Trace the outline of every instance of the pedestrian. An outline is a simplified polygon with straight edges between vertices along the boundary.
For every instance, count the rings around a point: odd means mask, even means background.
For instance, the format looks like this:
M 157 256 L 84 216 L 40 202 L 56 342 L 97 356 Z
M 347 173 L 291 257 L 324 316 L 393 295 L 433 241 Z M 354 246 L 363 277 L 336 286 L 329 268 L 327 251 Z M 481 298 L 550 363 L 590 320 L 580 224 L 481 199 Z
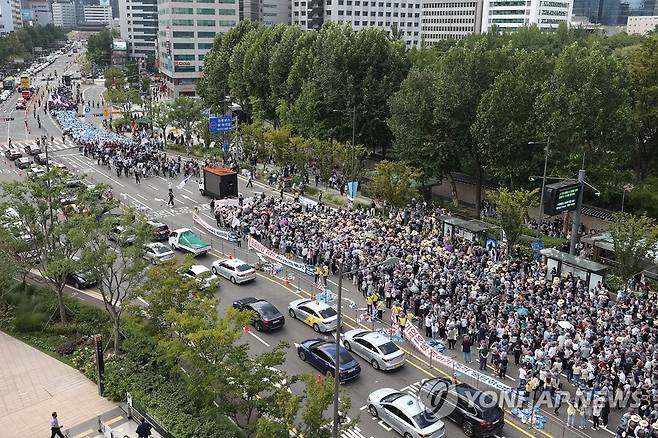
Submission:
M 368 314 L 372 314 L 373 302 L 373 295 L 371 294 L 369 294 L 366 299 L 367 308 L 367 312 Z
M 250 172 L 248 177 L 248 181 L 247 182 L 246 187 L 252 187 L 253 189 L 253 177 L 251 172 Z
M 241 248 L 242 238 L 242 233 L 239 229 L 236 233 L 236 239 L 237 247 L 240 248 Z
M 567 409 L 567 427 L 575 427 L 575 416 L 577 411 L 573 400 L 570 400 L 566 403 L 568 404 Z
M 562 400 L 562 395 L 563 397 L 562 391 L 558 390 L 556 392 L 555 390 L 554 401 L 554 414 L 559 417 L 559 410 L 561 406 Z
M 211 198 L 210 205 L 210 209 L 214 214 L 215 210 L 215 201 L 214 196 L 213 198 Z
M 598 397 L 596 397 L 593 402 L 592 411 L 593 430 L 597 430 L 599 429 L 600 419 L 603 407 L 601 399 Z
M 61 438 L 65 438 L 61 431 L 62 425 L 59 424 L 59 421 L 57 417 L 57 412 L 53 412 L 52 417 L 50 421 L 51 431 L 51 438 L 53 438 L 57 436 Z
M 174 207 L 174 198 L 173 189 L 170 188 L 168 194 L 168 206 L 173 207 Z
M 147 438 L 151 436 L 151 432 L 152 426 L 147 422 L 145 418 L 142 418 L 141 422 L 137 428 L 136 431 L 137 435 L 138 433 L 138 438 Z
M 588 428 L 588 424 L 587 405 L 585 400 L 584 398 L 580 400 L 579 399 L 578 412 L 580 416 L 580 424 L 579 428 L 582 429 L 586 429 Z
M 385 307 L 384 301 L 380 300 L 378 300 L 376 304 L 377 312 L 377 316 L 378 320 L 382 321 L 383 319 L 383 314 Z
M 479 370 L 482 371 L 486 371 L 487 365 L 487 360 L 489 356 L 489 349 L 486 344 L 487 343 L 483 343 L 478 350 L 479 352 Z
M 448 347 L 451 351 L 452 350 L 454 349 L 456 345 L 457 334 L 458 330 L 452 323 L 449 327 L 447 335 L 448 343 Z
M 469 335 L 465 335 L 463 338 L 462 343 L 462 349 L 464 360 L 465 363 L 468 364 L 472 362 L 471 359 L 471 341 Z
M 314 269 L 314 280 L 315 284 L 320 284 L 320 279 L 322 275 L 322 268 L 320 264 L 316 264 L 315 268 Z
M 323 265 L 322 269 L 323 285 L 326 287 L 328 283 L 329 272 L 329 268 L 327 264 Z

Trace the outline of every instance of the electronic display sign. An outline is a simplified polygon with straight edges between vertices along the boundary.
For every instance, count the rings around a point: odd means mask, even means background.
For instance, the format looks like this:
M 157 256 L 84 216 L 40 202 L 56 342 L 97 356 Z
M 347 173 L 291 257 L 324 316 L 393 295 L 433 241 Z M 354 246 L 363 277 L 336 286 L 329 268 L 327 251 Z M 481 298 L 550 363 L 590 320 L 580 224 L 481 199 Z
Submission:
M 566 211 L 571 211 L 577 209 L 581 187 L 580 183 L 573 181 L 563 181 L 563 182 L 547 185 L 546 184 L 544 195 L 544 214 L 551 215 L 556 215 Z

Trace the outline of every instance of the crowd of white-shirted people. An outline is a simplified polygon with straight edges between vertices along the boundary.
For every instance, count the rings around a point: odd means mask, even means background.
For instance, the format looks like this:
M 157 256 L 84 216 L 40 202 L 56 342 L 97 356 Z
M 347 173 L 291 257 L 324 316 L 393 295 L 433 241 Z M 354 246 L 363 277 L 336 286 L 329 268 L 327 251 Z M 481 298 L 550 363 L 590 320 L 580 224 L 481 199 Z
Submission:
M 539 262 L 522 258 L 504 258 L 499 249 L 445 236 L 439 219 L 446 211 L 416 203 L 402 212 L 384 217 L 373 215 L 374 210 L 343 210 L 321 205 L 309 208 L 291 200 L 263 196 L 239 206 L 218 206 L 216 211 L 227 225 L 233 223 L 240 236 L 250 236 L 280 253 L 315 266 L 316 281 L 323 281 L 338 270 L 338 260 L 343 259 L 347 270 L 382 261 L 389 257 L 400 257 L 400 263 L 359 272 L 352 280 L 376 316 L 389 308 L 403 328 L 406 323 L 418 323 L 427 336 L 444 341 L 448 351 L 456 350 L 467 363 L 476 362 L 482 371 L 492 366 L 499 379 L 505 379 L 510 362 L 518 367 L 517 387 L 534 400 L 548 401 L 555 415 L 565 414 L 569 427 L 597 429 L 608 426 L 610 409 L 623 409 L 625 427 L 642 437 L 643 429 L 658 431 L 658 319 L 654 303 L 656 296 L 641 277 L 633 279 L 627 291 L 608 291 L 601 283 L 590 291 L 581 279 L 570 277 L 560 278 Z

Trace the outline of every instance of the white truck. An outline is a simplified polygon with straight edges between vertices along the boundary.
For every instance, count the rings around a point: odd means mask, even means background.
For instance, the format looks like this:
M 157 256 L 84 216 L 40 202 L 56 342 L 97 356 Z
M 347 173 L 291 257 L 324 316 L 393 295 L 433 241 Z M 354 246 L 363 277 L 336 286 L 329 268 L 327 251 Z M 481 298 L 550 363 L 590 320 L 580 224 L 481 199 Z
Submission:
M 211 245 L 203 240 L 189 229 L 187 228 L 181 228 L 172 231 L 168 238 L 168 243 L 173 249 L 177 249 L 189 252 L 196 256 L 203 255 L 210 251 Z

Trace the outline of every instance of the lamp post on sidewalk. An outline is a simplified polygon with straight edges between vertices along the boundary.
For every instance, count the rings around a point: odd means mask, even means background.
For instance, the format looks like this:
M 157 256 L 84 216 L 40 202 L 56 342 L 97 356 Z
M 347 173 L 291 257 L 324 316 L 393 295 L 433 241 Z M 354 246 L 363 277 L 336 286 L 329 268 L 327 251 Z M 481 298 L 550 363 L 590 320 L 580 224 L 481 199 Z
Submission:
M 539 239 L 541 235 L 541 230 L 540 226 L 543 219 L 543 214 L 544 194 L 546 182 L 547 166 L 549 153 L 550 143 L 550 137 L 545 141 L 532 141 L 528 142 L 528 145 L 538 145 L 542 144 L 545 145 L 545 156 L 540 197 L 536 238 Z
M 378 263 L 366 266 L 346 272 L 343 271 L 344 263 L 341 259 L 339 266 L 338 279 L 337 306 L 337 321 L 335 339 L 335 354 L 334 361 L 335 365 L 334 372 L 334 388 L 332 438 L 338 438 L 339 424 L 339 399 L 340 367 L 340 340 L 342 316 L 342 280 L 344 276 L 350 275 L 362 271 L 382 266 L 386 266 L 398 263 L 400 259 L 396 257 L 390 257 L 383 261 Z

